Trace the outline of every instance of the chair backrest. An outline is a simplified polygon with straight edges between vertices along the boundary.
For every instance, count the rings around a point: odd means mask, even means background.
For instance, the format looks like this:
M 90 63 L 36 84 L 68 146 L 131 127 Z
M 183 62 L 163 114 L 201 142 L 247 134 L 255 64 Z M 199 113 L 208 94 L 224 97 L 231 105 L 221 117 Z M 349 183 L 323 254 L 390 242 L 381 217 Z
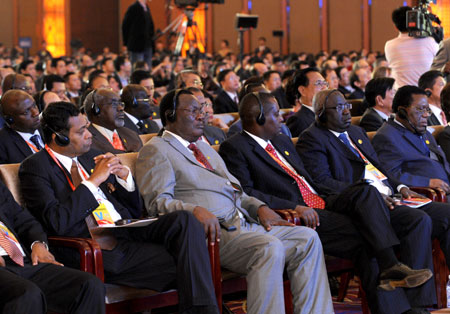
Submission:
M 434 129 L 434 132 L 433 130 L 432 134 L 437 141 L 437 139 L 438 135 L 444 130 L 445 126 L 443 125 L 433 125 L 435 126 L 427 127 L 427 130 L 431 131 L 430 132 L 432 131 L 428 129 Z
M 361 116 L 354 116 L 356 117 L 351 117 L 351 124 L 354 125 L 359 126 L 360 124 Z
M 370 132 L 366 132 L 367 135 L 370 140 L 371 142 L 376 133 L 376 131 L 372 131 Z
M 148 134 L 143 134 L 139 135 L 139 136 L 141 140 L 144 145 L 152 138 L 156 136 L 157 136 L 158 133 L 152 133 Z
M 231 113 L 215 114 L 214 113 L 214 118 L 218 118 L 222 120 L 222 122 L 223 122 L 229 126 L 239 119 L 239 113 L 237 112 L 229 112 Z
M 10 191 L 15 199 L 17 203 L 23 206 L 24 202 L 20 192 L 20 187 L 18 174 L 19 170 L 20 164 L 2 164 L 0 167 L 0 178 L 6 186 Z
M 121 154 L 117 155 L 117 156 L 120 160 L 122 164 L 129 167 L 133 176 L 134 177 L 135 177 L 136 169 L 136 162 L 138 154 L 139 153 L 134 152 L 133 153 L 129 153 Z
M 291 140 L 294 146 L 296 145 L 298 141 L 298 137 L 294 137 L 292 138 L 291 139 Z
M 352 116 L 359 112 L 361 107 L 363 103 L 363 99 L 347 99 L 348 103 L 352 104 L 351 114 Z
M 220 145 L 211 145 L 211 146 L 217 153 L 219 150 Z

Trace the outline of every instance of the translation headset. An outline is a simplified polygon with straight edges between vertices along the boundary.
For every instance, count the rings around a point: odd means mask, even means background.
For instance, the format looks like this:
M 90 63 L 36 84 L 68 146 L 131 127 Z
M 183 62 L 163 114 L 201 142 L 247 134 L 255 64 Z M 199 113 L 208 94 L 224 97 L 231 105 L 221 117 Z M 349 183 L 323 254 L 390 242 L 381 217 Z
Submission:
M 138 102 L 134 93 L 134 92 L 132 88 L 129 89 L 131 94 L 133 98 L 132 106 L 133 108 L 137 108 L 138 106 Z
M 256 121 L 258 125 L 264 125 L 266 120 L 262 103 L 259 92 L 253 92 L 249 94 L 253 95 L 256 98 L 260 109 L 260 113 L 259 114 L 256 118 Z
M 4 115 L 3 117 L 5 121 L 9 126 L 13 124 L 14 122 L 14 118 L 8 115 Z M 12 90 L 16 89 L 16 85 L 15 87 L 16 81 L 16 75 L 18 74 L 13 74 L 13 78 L 11 84 L 11 90 Z
M 402 119 L 406 120 L 407 122 L 417 135 L 419 133 L 416 128 L 410 121 L 408 115 L 406 111 L 403 107 L 401 108 L 399 107 L 397 111 L 398 116 Z
M 96 116 L 100 114 L 101 110 L 99 106 L 97 105 L 95 101 L 95 97 L 97 90 L 96 88 L 92 93 L 92 101 L 91 110 L 92 114 Z
M 68 146 L 70 143 L 70 138 L 67 136 L 59 132 L 57 132 L 46 124 L 42 127 L 45 128 L 47 128 L 55 134 L 55 143 L 59 146 L 63 146 L 61 147 Z
M 182 92 L 188 92 L 184 89 L 177 89 L 174 95 L 173 100 L 173 107 L 171 112 L 167 113 L 166 117 L 169 122 L 174 123 L 176 119 L 176 112 L 177 104 L 179 96 Z
M 325 114 L 326 107 L 328 99 L 333 93 L 334 93 L 339 91 L 336 89 L 334 89 L 330 91 L 325 98 L 325 100 L 323 105 L 320 111 L 317 115 L 320 122 L 325 123 L 327 120 L 327 118 Z

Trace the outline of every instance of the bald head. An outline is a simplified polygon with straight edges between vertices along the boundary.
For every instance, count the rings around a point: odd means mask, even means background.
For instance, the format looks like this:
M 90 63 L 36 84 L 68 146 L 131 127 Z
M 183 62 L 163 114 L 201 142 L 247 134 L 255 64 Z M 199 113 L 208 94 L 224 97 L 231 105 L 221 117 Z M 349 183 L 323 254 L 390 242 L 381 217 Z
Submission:
M 39 111 L 33 98 L 27 93 L 21 90 L 8 90 L 3 96 L 1 100 L 1 112 L 7 122 L 11 128 L 17 131 L 28 133 L 33 133 L 40 126 Z
M 4 93 L 10 90 L 22 90 L 27 92 L 31 92 L 31 87 L 29 82 L 25 76 L 20 74 L 9 74 L 4 78 L 2 86 L 3 93 Z
M 123 127 L 124 123 L 124 108 L 123 103 L 120 99 L 118 94 L 109 89 L 100 89 L 90 93 L 86 98 L 84 103 L 85 111 L 88 117 L 91 122 L 104 127 L 110 130 L 113 130 L 119 127 Z M 93 107 L 94 101 L 96 105 L 94 109 Z

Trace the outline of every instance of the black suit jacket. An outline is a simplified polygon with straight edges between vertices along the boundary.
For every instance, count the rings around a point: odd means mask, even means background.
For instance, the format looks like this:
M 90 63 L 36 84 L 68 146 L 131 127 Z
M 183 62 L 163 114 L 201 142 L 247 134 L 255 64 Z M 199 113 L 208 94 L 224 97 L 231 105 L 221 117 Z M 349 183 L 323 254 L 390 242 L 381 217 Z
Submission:
M 3 182 L 0 181 L 0 197 L 2 201 L 0 207 L 0 221 L 3 222 L 19 241 L 25 253 L 29 256 L 31 248 L 31 244 L 35 241 L 42 241 L 48 243 L 47 237 L 43 230 L 41 225 L 38 222 L 28 211 L 17 204 L 12 195 Z
M 30 211 L 43 225 L 49 235 L 53 235 L 77 237 L 91 237 L 84 219 L 98 207 L 98 202 L 86 186 L 81 184 L 73 191 L 67 180 L 66 175 L 71 178 L 70 173 L 60 168 L 46 151 L 42 150 L 25 160 L 21 165 L 19 171 L 19 176 L 22 193 L 26 204 Z M 115 176 L 111 175 L 100 187 L 107 198 L 123 218 L 138 218 L 142 216 L 143 202 L 137 189 L 133 192 L 126 191 L 116 180 Z M 93 158 L 101 153 L 100 151 L 92 150 L 87 153 L 78 157 L 78 161 L 86 171 L 92 173 L 95 166 Z
M 364 128 L 366 132 L 368 132 L 377 131 L 382 125 L 386 120 L 384 120 L 373 108 L 370 108 L 366 109 L 360 121 L 360 127 Z
M 125 116 L 125 122 L 124 127 L 129 129 L 137 133 L 138 134 L 143 134 L 158 133 L 160 129 L 157 123 L 154 121 L 150 119 L 146 119 L 142 120 L 144 124 L 144 126 L 141 131 L 137 126 L 137 125 L 132 122 L 130 118 L 126 115 Z
M 206 138 L 208 141 L 210 145 L 216 145 L 220 144 L 226 139 L 226 135 L 224 131 L 221 129 L 217 127 L 209 125 L 205 125 L 203 132 L 203 134 Z
M 130 51 L 137 52 L 143 51 L 147 48 L 152 47 L 153 43 L 154 29 L 154 25 L 150 11 L 147 5 L 147 10 L 146 12 L 137 0 L 136 2 L 129 7 L 126 12 L 122 24 L 122 35 L 124 45 L 126 45 Z
M 304 106 L 300 107 L 302 108 L 287 119 L 286 124 L 290 130 L 292 137 L 297 137 L 315 121 L 315 114 L 309 108 L 305 108 Z
M 104 152 L 110 152 L 114 154 L 118 154 L 130 152 L 137 152 L 141 149 L 143 145 L 141 140 L 138 134 L 130 129 L 125 127 L 117 128 L 117 131 L 125 149 L 125 151 L 117 150 L 113 147 L 111 142 L 92 125 L 89 125 L 88 129 L 92 135 L 92 148 Z
M 279 88 L 272 92 L 271 93 L 277 100 L 280 109 L 281 108 L 292 108 L 292 105 L 290 105 L 286 97 L 286 94 L 282 87 L 279 87 Z
M 240 181 L 241 185 L 246 193 L 257 198 L 266 203 L 269 207 L 281 209 L 288 208 L 294 208 L 298 205 L 302 205 L 307 206 L 304 202 L 298 187 L 294 179 L 281 168 L 265 150 L 254 140 L 249 135 L 243 131 L 228 139 L 220 145 L 219 153 L 224 160 L 229 171 Z M 280 134 L 270 141 L 277 151 L 293 166 L 297 173 L 303 176 L 306 180 L 318 192 L 321 188 L 312 179 L 305 169 L 302 162 L 295 149 L 290 138 L 283 134 Z
M 433 112 L 428 119 L 427 122 L 427 124 L 430 126 L 437 125 L 441 125 L 441 124 L 438 119 Z
M 365 94 L 363 90 L 357 87 L 356 87 L 354 91 L 348 96 L 348 99 L 363 99 L 365 98 Z
M 220 91 L 220 92 L 214 100 L 213 106 L 213 110 L 215 114 L 234 112 L 238 112 L 238 105 L 235 101 L 231 99 L 227 93 L 223 90 Z
M 328 130 L 321 126 L 316 122 L 303 132 L 297 143 L 296 148 L 307 170 L 318 184 L 324 185 L 331 191 L 336 192 L 340 192 L 352 184 L 364 178 L 365 170 L 365 164 L 363 160 L 355 155 L 344 143 Z M 389 179 L 390 188 L 396 187 L 401 184 L 382 168 L 375 151 L 363 129 L 357 126 L 352 125 L 346 130 L 352 141 L 367 159 Z
M 438 136 L 437 138 L 437 142 L 440 146 L 444 152 L 446 156 L 447 160 L 450 160 L 450 127 L 447 125 L 444 129 Z
M 33 154 L 33 152 L 25 141 L 17 132 L 13 130 L 9 127 L 5 125 L 0 131 L 0 164 L 20 163 L 27 157 Z M 41 136 L 42 139 L 42 133 Z
M 352 92 L 345 87 L 341 85 L 339 85 L 338 88 L 339 92 L 340 92 L 346 97 L 348 97 L 351 93 Z

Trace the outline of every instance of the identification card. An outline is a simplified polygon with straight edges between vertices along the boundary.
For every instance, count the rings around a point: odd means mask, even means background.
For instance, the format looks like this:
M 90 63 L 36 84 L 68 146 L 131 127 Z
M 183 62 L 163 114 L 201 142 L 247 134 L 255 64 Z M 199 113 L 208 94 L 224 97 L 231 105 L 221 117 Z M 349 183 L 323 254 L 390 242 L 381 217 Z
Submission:
M 367 164 L 366 165 L 366 171 L 367 171 L 373 174 L 378 180 L 382 181 L 387 179 L 387 177 L 374 166 L 370 163 L 369 163 Z
M 0 223 L 0 228 L 2 232 L 6 235 L 6 237 L 17 244 L 19 244 L 18 240 L 16 238 L 12 232 L 1 222 Z
M 110 215 L 104 203 L 100 203 L 100 205 L 93 211 L 93 215 L 98 225 L 98 226 L 111 225 L 115 225 L 115 224 Z

